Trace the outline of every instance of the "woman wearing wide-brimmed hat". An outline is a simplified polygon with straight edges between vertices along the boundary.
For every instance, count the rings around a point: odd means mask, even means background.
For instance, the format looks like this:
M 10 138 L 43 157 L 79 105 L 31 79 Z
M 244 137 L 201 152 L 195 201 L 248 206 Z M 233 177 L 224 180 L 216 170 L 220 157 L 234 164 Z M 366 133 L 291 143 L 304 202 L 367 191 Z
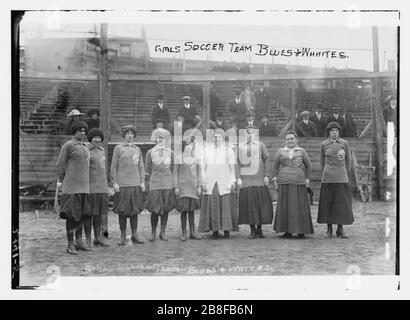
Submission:
M 145 191 L 145 172 L 143 158 L 140 148 L 133 143 L 137 130 L 133 125 L 128 125 L 121 128 L 122 134 L 124 141 L 115 147 L 113 153 L 111 167 L 111 179 L 113 184 L 113 188 L 115 192 L 113 201 L 114 203 L 113 212 L 118 214 L 121 234 L 119 245 L 124 245 L 126 242 L 126 233 L 127 219 L 129 217 L 132 234 L 131 239 L 133 243 L 141 244 L 145 242 L 137 235 L 138 220 L 138 216 L 143 209 L 144 205 L 142 193 Z
M 62 193 L 60 215 L 61 218 L 66 220 L 66 228 L 68 244 L 66 251 L 70 254 L 78 254 L 77 250 L 90 251 L 90 244 L 87 238 L 87 243 L 85 246 L 82 241 L 82 231 L 84 220 L 90 215 L 88 198 L 89 194 L 89 167 L 90 155 L 89 150 L 86 144 L 83 140 L 87 132 L 88 128 L 86 123 L 82 121 L 75 121 L 71 127 L 73 138 L 63 144 L 56 164 L 59 181 L 62 185 Z M 76 243 L 74 243 L 74 232 L 76 239 Z
M 294 131 L 290 131 L 285 134 L 286 143 L 285 147 L 279 148 L 274 157 L 272 171 L 272 175 L 275 189 L 278 190 L 278 198 L 273 229 L 279 233 L 283 232 L 282 238 L 291 238 L 293 234 L 297 234 L 298 238 L 304 238 L 306 234 L 310 234 L 314 233 L 307 191 L 310 181 L 311 167 L 311 163 L 306 151 L 298 146 L 297 135 Z
M 152 242 L 156 240 L 156 231 L 159 219 L 161 216 L 161 228 L 159 236 L 161 240 L 167 241 L 166 228 L 168 217 L 168 213 L 175 208 L 175 189 L 177 184 L 174 167 L 174 154 L 170 147 L 171 140 L 171 136 L 169 131 L 163 128 L 159 128 L 153 131 L 151 138 L 156 144 L 152 149 L 148 150 L 146 157 L 146 173 L 149 177 L 149 190 L 146 204 L 146 208 L 151 214 L 151 222 L 152 232 L 150 240 Z
M 317 222 L 327 224 L 327 237 L 332 237 L 332 224 L 338 225 L 336 233 L 337 237 L 343 238 L 347 238 L 342 225 L 351 225 L 354 220 L 352 208 L 352 201 L 349 188 L 348 171 L 351 165 L 351 159 L 350 150 L 348 142 L 339 136 L 342 130 L 341 125 L 336 122 L 330 122 L 327 126 L 327 131 L 329 138 L 323 141 L 320 145 L 320 160 L 322 172 L 321 188 L 319 202 L 319 208 Z
M 222 129 L 218 129 L 213 132 L 212 142 L 205 146 L 202 168 L 202 187 L 203 191 L 201 203 L 201 209 L 199 225 L 199 232 L 213 231 L 212 239 L 216 240 L 219 236 L 219 230 L 224 230 L 225 239 L 230 237 L 230 231 L 238 231 L 237 205 L 235 196 L 236 178 L 236 157 L 234 151 L 225 141 L 225 134 Z
M 72 133 L 72 127 L 74 122 L 81 120 L 84 115 L 84 113 L 81 113 L 78 109 L 74 109 L 70 111 L 67 116 L 68 120 L 66 127 L 66 135 L 71 135 Z
M 109 196 L 108 193 L 108 186 L 107 177 L 105 152 L 101 144 L 104 139 L 104 134 L 99 128 L 94 128 L 89 131 L 87 136 L 88 140 L 91 144 L 89 146 L 90 157 L 89 174 L 89 198 L 90 210 L 92 215 L 88 224 L 89 228 L 93 227 L 94 233 L 94 246 L 110 246 L 104 242 L 101 237 L 103 221 L 106 226 Z

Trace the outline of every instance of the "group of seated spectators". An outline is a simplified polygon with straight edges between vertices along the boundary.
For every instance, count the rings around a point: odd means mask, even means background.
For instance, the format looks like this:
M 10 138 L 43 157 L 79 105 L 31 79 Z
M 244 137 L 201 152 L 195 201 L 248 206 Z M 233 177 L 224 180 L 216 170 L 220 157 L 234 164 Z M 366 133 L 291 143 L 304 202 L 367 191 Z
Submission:
M 346 137 L 357 137 L 357 129 L 352 115 L 347 113 L 344 107 L 340 108 L 335 112 L 325 115 L 323 113 L 319 104 L 312 112 L 306 110 L 296 114 L 296 133 L 301 137 L 326 137 L 326 128 L 329 123 L 334 122 L 338 123 L 342 129 L 341 136 Z
M 191 96 L 186 96 L 182 97 L 183 105 L 179 107 L 176 120 L 177 126 L 181 127 L 182 132 L 190 128 L 206 129 L 211 128 L 215 129 L 220 128 L 225 131 L 231 128 L 240 129 L 251 128 L 259 128 L 259 136 L 276 136 L 280 133 L 270 120 L 268 114 L 268 106 L 269 102 L 266 94 L 262 88 L 252 93 L 251 88 L 248 84 L 243 91 L 237 87 L 235 90 L 235 97 L 228 103 L 225 114 L 217 111 L 212 114 L 208 125 L 204 124 L 195 106 L 191 105 Z M 347 113 L 344 107 L 334 108 L 334 112 L 325 114 L 322 110 L 322 106 L 318 103 L 312 111 L 305 110 L 297 113 L 295 116 L 295 131 L 299 137 L 326 137 L 326 126 L 331 122 L 336 122 L 341 126 L 342 130 L 341 135 L 344 137 L 357 137 L 357 129 L 352 114 Z M 164 128 L 173 133 L 174 128 L 168 108 L 164 103 L 165 99 L 165 95 L 161 94 L 157 96 L 157 104 L 152 108 L 151 117 L 153 128 Z M 94 109 L 88 110 L 87 115 L 74 108 L 67 116 L 69 118 L 66 131 L 71 133 L 71 124 L 76 120 L 85 120 L 90 128 L 100 128 L 99 109 Z M 397 120 L 396 99 L 390 96 L 385 99 L 386 106 L 383 111 L 384 121 L 393 123 L 395 129 Z
M 66 135 L 71 135 L 72 133 L 72 126 L 75 121 L 79 120 L 83 120 L 87 123 L 89 130 L 93 128 L 100 128 L 100 121 L 99 117 L 101 112 L 97 109 L 91 109 L 87 111 L 87 114 L 81 112 L 81 111 L 77 109 L 73 109 L 68 113 L 67 117 L 68 119 L 66 127 L 66 132 L 65 130 Z

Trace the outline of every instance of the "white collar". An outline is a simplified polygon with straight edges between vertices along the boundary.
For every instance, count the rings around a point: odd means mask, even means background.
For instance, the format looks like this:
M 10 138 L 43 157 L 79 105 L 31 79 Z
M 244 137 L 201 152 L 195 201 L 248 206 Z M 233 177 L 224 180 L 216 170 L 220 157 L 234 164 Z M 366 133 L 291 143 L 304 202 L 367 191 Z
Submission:
M 186 105 L 183 106 L 187 109 L 190 109 L 190 104 Z

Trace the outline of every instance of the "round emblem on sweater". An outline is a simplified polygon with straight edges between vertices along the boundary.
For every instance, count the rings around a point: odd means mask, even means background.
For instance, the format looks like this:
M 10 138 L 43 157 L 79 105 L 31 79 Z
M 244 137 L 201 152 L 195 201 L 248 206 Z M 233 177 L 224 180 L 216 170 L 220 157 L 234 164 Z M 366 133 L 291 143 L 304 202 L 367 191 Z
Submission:
M 105 156 L 103 156 L 100 160 L 100 166 L 105 169 Z
M 132 158 L 134 164 L 137 165 L 138 165 L 139 161 L 139 154 L 137 153 L 135 153 Z
M 197 175 L 197 169 L 196 165 L 191 165 L 190 168 L 191 174 L 195 176 Z
M 296 166 L 301 166 L 302 162 L 302 158 L 301 156 L 297 156 L 294 160 L 295 161 L 293 161 Z
M 345 155 L 345 151 L 343 150 L 339 150 L 337 154 L 338 159 L 341 161 L 344 159 Z

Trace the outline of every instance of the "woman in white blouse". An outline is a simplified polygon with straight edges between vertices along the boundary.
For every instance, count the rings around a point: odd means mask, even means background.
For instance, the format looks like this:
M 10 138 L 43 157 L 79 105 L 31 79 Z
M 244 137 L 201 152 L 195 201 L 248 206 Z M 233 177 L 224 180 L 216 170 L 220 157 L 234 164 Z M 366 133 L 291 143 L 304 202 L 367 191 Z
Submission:
M 224 131 L 221 129 L 216 129 L 211 142 L 205 146 L 202 169 L 202 186 L 203 192 L 199 225 L 199 232 L 213 231 L 212 239 L 216 240 L 219 236 L 219 230 L 224 230 L 225 239 L 230 237 L 230 231 L 238 231 L 236 198 L 234 192 L 236 184 L 235 165 L 236 159 L 233 151 L 224 140 Z

